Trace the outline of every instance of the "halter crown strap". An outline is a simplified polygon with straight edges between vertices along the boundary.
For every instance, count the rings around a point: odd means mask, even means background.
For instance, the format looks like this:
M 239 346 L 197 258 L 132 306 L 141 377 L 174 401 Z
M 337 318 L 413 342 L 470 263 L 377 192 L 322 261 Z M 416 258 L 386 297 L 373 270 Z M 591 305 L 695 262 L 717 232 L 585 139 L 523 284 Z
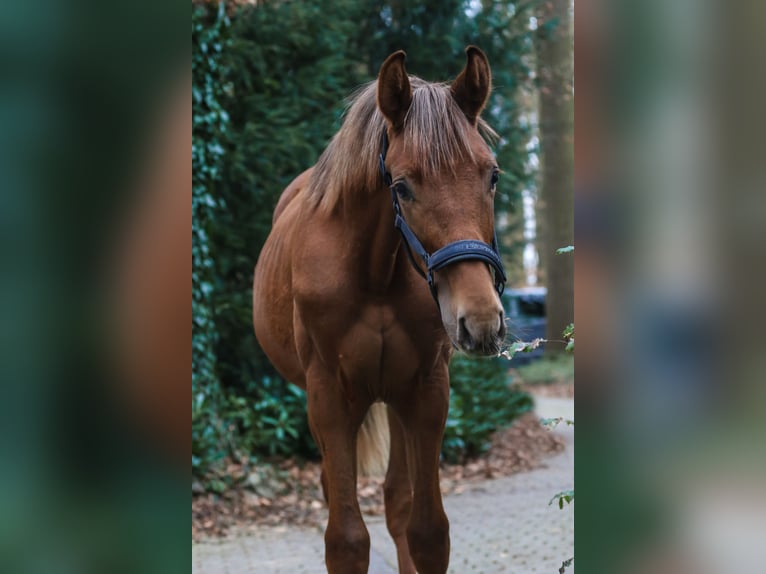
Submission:
M 398 197 L 392 183 L 392 175 L 386 170 L 385 161 L 389 145 L 386 129 L 384 129 L 381 140 L 381 152 L 379 156 L 379 166 L 383 180 L 390 189 L 395 216 L 394 225 L 401 233 L 408 257 L 415 270 L 427 281 L 433 297 L 439 304 L 433 277 L 433 272 L 463 260 L 480 260 L 490 265 L 494 272 L 494 284 L 498 294 L 502 294 L 507 279 L 499 252 L 496 234 L 494 234 L 491 246 L 479 240 L 460 240 L 447 244 L 430 255 L 408 225 L 402 215 Z M 423 271 L 416 261 L 415 254 L 423 261 L 426 271 Z
M 403 218 L 400 213 L 396 213 L 395 218 L 394 225 L 400 232 L 403 237 L 404 243 L 406 247 L 408 256 L 415 270 L 425 279 L 431 284 L 429 263 L 430 257 L 422 244 Z M 420 266 L 416 263 L 413 252 L 418 255 L 425 265 L 426 272 L 423 271 Z

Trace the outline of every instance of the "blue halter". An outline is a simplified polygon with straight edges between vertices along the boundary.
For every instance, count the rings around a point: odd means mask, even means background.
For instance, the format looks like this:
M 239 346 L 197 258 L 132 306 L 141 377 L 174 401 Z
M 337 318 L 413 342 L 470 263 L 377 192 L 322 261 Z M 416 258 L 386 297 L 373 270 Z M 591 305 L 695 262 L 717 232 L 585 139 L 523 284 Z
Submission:
M 496 233 L 493 232 L 493 239 L 491 245 L 479 240 L 460 240 L 447 244 L 430 255 L 403 218 L 398 196 L 392 183 L 392 178 L 385 166 L 385 159 L 389 144 L 386 129 L 382 136 L 382 151 L 379 156 L 380 171 L 385 183 L 390 189 L 395 216 L 394 225 L 400 232 L 407 251 L 407 255 L 415 270 L 427 281 L 432 295 L 438 304 L 437 291 L 434 282 L 433 273 L 449 265 L 466 260 L 478 260 L 487 263 L 494 272 L 494 287 L 500 296 L 503 292 L 507 279 L 499 253 Z M 425 265 L 425 274 L 416 261 L 413 252 L 418 255 Z

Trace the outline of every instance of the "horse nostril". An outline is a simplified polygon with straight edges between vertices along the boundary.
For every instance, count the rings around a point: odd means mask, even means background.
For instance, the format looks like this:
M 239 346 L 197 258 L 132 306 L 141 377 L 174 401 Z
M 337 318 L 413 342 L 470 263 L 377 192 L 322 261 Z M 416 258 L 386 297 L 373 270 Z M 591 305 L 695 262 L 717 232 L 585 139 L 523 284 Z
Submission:
M 458 321 L 458 342 L 462 345 L 467 349 L 471 349 L 473 346 L 473 340 L 469 331 L 466 325 L 465 317 L 460 317 Z

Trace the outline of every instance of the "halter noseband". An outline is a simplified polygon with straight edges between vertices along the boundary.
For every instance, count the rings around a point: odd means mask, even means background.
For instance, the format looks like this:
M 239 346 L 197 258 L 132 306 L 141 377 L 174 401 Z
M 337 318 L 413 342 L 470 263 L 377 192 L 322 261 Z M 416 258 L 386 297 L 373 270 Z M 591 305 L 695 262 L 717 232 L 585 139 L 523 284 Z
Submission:
M 433 273 L 449 265 L 466 260 L 478 260 L 488 264 L 494 271 L 494 286 L 499 295 L 502 294 L 507 280 L 502 261 L 499 254 L 497 238 L 493 230 L 493 238 L 491 246 L 479 240 L 460 240 L 447 244 L 430 255 L 403 218 L 397 194 L 393 185 L 391 174 L 386 170 L 385 161 L 389 145 L 387 132 L 384 128 L 382 139 L 382 150 L 379 156 L 379 163 L 381 174 L 385 183 L 390 188 L 395 217 L 394 226 L 400 231 L 408 256 L 415 270 L 427 281 L 432 295 L 438 304 L 437 290 L 434 282 Z M 416 261 L 413 251 L 421 258 L 426 268 L 425 274 Z

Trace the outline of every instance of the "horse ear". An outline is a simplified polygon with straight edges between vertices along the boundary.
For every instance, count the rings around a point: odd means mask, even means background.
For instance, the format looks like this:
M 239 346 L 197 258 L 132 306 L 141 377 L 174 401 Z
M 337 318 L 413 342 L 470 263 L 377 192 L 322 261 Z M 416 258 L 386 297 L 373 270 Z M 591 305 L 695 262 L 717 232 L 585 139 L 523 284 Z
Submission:
M 404 64 L 406 56 L 404 51 L 400 50 L 390 55 L 383 63 L 378 76 L 377 95 L 377 103 L 380 110 L 394 130 L 398 130 L 403 126 L 404 120 L 412 101 L 412 94 L 410 82 Z
M 475 125 L 488 99 L 491 88 L 491 74 L 487 56 L 476 46 L 469 45 L 466 49 L 467 61 L 465 67 L 451 85 L 451 94 L 471 124 Z

